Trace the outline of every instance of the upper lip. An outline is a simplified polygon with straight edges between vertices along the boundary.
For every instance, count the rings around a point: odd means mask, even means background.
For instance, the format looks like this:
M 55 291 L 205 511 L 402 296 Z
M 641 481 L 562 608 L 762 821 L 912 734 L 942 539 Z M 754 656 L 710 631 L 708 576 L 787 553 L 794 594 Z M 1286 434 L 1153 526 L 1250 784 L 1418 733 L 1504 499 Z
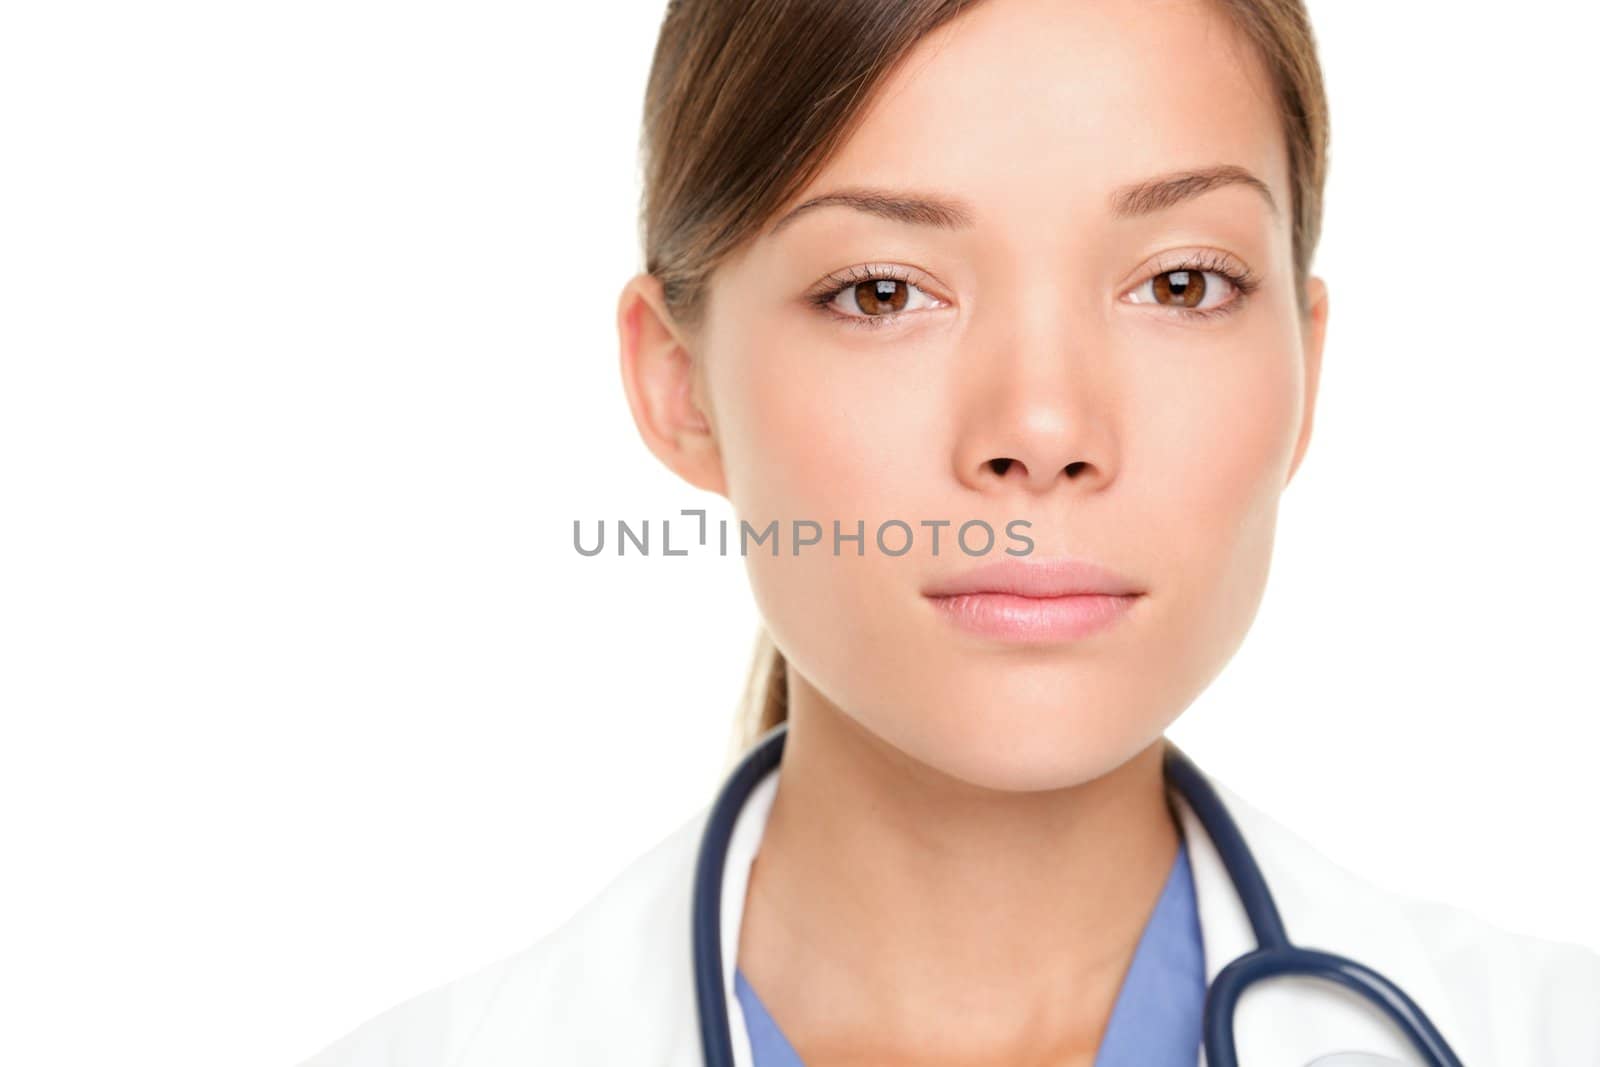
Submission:
M 983 593 L 997 593 L 1042 598 L 1076 595 L 1134 595 L 1144 592 L 1132 580 L 1106 567 L 1087 560 L 1060 557 L 1047 559 L 1011 559 L 989 563 L 931 583 L 923 592 L 931 598 Z

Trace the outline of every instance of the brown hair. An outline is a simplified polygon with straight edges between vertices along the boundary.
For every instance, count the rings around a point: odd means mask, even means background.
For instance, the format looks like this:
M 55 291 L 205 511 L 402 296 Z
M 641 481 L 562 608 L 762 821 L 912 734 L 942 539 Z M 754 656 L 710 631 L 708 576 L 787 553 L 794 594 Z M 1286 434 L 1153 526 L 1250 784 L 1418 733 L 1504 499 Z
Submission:
M 640 226 L 646 270 L 661 281 L 668 309 L 691 334 L 703 320 L 708 279 L 714 268 L 804 187 L 851 132 L 875 86 L 925 36 L 981 0 L 670 0 L 660 29 L 647 85 L 641 144 L 644 174 Z M 1294 207 L 1292 238 L 1297 295 L 1304 311 L 1310 262 L 1319 236 L 1328 149 L 1328 110 L 1313 34 L 1302 0 L 1215 0 L 1257 50 L 1275 87 L 1286 141 Z M 737 751 L 785 719 L 787 711 L 786 661 L 763 627 L 759 633 L 735 741 Z

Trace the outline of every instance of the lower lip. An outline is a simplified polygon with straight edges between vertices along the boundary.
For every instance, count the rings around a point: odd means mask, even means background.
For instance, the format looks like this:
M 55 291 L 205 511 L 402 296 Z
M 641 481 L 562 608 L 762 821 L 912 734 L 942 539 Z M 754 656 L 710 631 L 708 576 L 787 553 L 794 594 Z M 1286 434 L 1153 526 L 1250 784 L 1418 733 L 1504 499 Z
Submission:
M 1012 641 L 1065 641 L 1083 638 L 1106 629 L 1124 616 L 1141 594 L 1125 595 L 1085 594 L 1054 597 L 1030 597 L 1004 593 L 973 593 L 929 598 L 939 610 L 964 630 L 984 636 Z

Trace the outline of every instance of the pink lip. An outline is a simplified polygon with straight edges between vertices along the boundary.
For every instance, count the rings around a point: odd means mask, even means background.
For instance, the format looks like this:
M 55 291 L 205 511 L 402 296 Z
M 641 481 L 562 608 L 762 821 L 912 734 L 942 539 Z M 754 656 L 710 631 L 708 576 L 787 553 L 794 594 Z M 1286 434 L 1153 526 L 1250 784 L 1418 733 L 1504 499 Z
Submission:
M 985 636 L 1018 641 L 1061 641 L 1082 638 L 1113 625 L 1145 591 L 1123 575 L 1087 561 L 1059 558 L 1029 561 L 1013 559 L 991 563 L 931 584 L 923 593 L 943 613 L 963 629 Z

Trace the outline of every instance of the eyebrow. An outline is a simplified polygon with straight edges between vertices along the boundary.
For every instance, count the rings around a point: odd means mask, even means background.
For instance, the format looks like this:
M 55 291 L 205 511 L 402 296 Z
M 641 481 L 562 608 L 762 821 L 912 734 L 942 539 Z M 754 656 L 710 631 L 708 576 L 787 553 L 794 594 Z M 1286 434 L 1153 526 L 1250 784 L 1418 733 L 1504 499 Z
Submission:
M 843 206 L 897 222 L 955 230 L 973 227 L 977 213 L 966 200 L 858 186 L 849 187 L 808 199 L 787 212 L 768 229 L 768 236 L 774 235 L 805 212 L 828 206 Z M 1174 172 L 1144 180 L 1116 189 L 1109 200 L 1113 214 L 1119 218 L 1132 218 L 1160 211 L 1224 186 L 1240 184 L 1257 189 L 1274 215 L 1279 210 L 1268 185 L 1243 166 L 1224 164 L 1197 169 Z
M 1246 168 L 1229 163 L 1204 168 L 1167 174 L 1129 185 L 1117 190 L 1112 197 L 1112 210 L 1115 215 L 1122 218 L 1141 216 L 1173 206 L 1218 188 L 1236 184 L 1241 184 L 1259 191 L 1273 215 L 1278 213 L 1278 206 L 1267 184 Z
M 809 199 L 789 211 L 769 228 L 768 235 L 774 235 L 803 213 L 826 206 L 845 206 L 894 221 L 952 229 L 970 228 L 974 224 L 975 213 L 968 203 L 958 199 L 927 196 L 863 187 L 850 187 Z

